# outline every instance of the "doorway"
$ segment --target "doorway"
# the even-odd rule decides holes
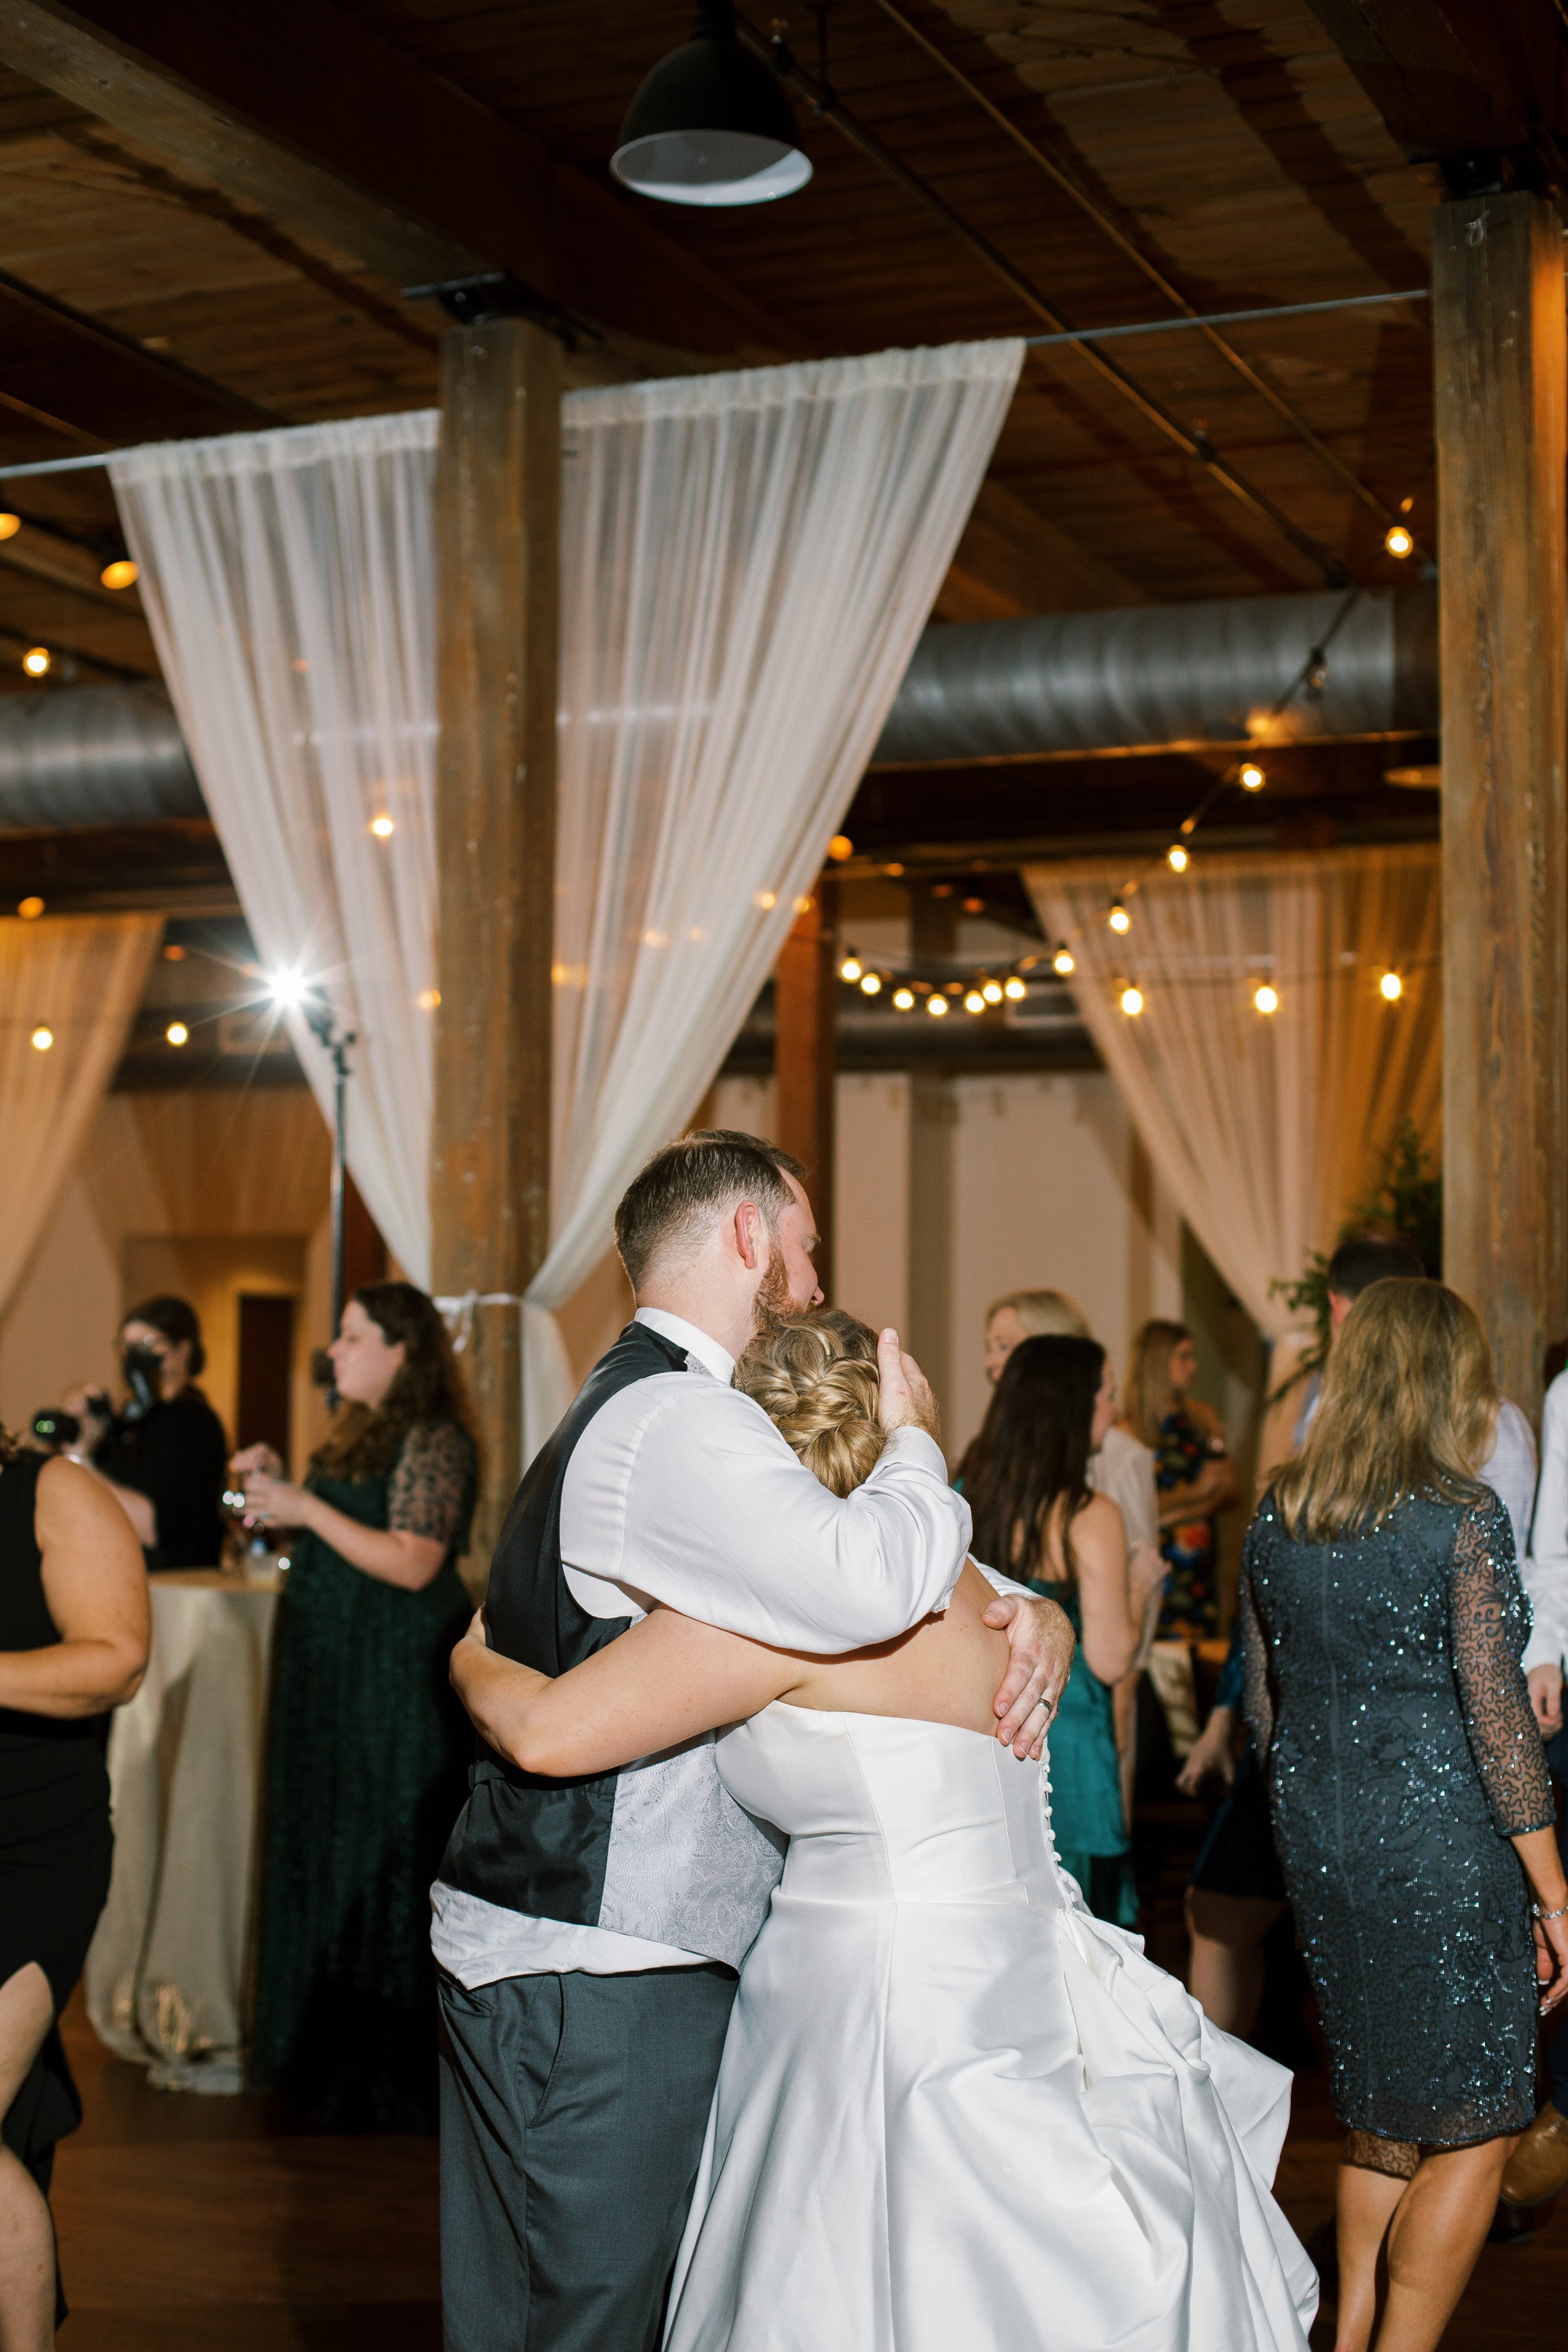
[[[238,1300],[238,1348],[236,1435],[240,1447],[262,1442],[273,1448],[286,1465],[290,1461],[290,1448],[295,1300],[286,1294],[241,1292]]]

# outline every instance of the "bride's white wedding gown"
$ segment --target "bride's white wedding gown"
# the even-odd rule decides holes
[[[982,1734],[907,1718],[808,1711],[776,1702],[719,1742],[720,1772],[738,1802],[790,1832],[784,1875],[742,1976],[671,2302],[665,2352],[1305,2352],[1317,2279],[1269,2189],[1288,2118],[1289,2074],[1207,2023],[1182,1986],[1143,1958],[1138,1940],[1094,1918],[1053,1855],[1044,1774]]]

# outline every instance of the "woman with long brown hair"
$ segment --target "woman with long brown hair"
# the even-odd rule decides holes
[[[471,1738],[447,1689],[446,1661],[469,1611],[454,1563],[466,1545],[477,1481],[471,1416],[440,1315],[429,1297],[405,1282],[364,1286],[347,1305],[331,1352],[342,1408],[302,1486],[289,1484],[268,1448],[249,1447],[232,1463],[250,1517],[291,1529],[289,1570],[279,1616],[272,1704],[253,2061],[257,2079],[279,2084],[321,2121],[343,2129],[434,2129],[437,2105],[436,2011],[428,1937],[428,1889],[464,1793]]]
[[[973,1516],[976,1555],[1065,1608],[1080,1643],[1049,1737],[1054,1832],[1059,1856],[1096,1915],[1131,1927],[1139,1913],[1120,1777],[1111,1690],[1135,1656],[1146,1602],[1162,1564],[1147,1545],[1131,1576],[1126,1532],[1119,1506],[1089,1486],[1087,1465],[1116,1416],[1117,1392],[1103,1348],[1089,1338],[1041,1335],[1018,1340],[1005,1359],[981,1431],[964,1457],[959,1478]]]
[[[1337,2190],[1341,2296],[1335,2352],[1365,2352],[1373,2336],[1378,2254],[1387,2240],[1389,2284],[1378,2352],[1432,2352],[1485,2241],[1512,2139],[1533,2117],[1538,1976],[1551,2008],[1568,1991],[1568,1902],[1544,1759],[1520,1662],[1530,1623],[1506,1508],[1475,1476],[1498,1406],[1489,1349],[1469,1307],[1436,1282],[1390,1278],[1371,1286],[1350,1308],[1326,1367],[1321,1407],[1300,1451],[1266,1496],[1246,1540],[1241,1595],[1249,1721],[1268,1780],[1277,1842],[1330,2050],[1334,2111],[1348,2128]]]

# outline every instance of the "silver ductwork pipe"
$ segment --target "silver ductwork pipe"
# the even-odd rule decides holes
[[[82,687],[27,688],[0,696],[0,831],[113,825],[205,815],[205,806],[167,695],[156,685],[107,684]]]
[[[1364,591],[1350,602],[1342,592],[1217,601],[929,627],[920,640],[872,758],[876,766],[1430,732],[1439,726],[1436,588]],[[1321,679],[1304,685],[1303,672],[1321,667]]]
[[[920,641],[872,759],[875,766],[1434,732],[1439,724],[1436,589],[1419,587],[1364,592],[1349,604],[1342,593],[1210,602],[930,627]],[[106,685],[18,691],[0,697],[0,831],[132,824],[205,814],[205,805],[166,694],[156,685]],[[1323,675],[1315,685],[1301,682],[1319,651]]]

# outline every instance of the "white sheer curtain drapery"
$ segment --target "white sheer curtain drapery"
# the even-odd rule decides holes
[[[160,916],[125,914],[0,919],[0,1112],[6,1145],[0,1158],[0,1316],[6,1307],[106,1092],[145,987],[147,973],[163,926]],[[47,1033],[47,1046],[34,1045],[34,1034]]]
[[[563,404],[562,688],[555,958],[553,1242],[529,1293],[525,1321],[526,1454],[531,1457],[571,1396],[570,1376],[555,1316],[608,1246],[615,1202],[643,1159],[689,1118],[774,961],[853,794],[971,509],[1012,397],[1024,346],[1007,340],[574,394]]]
[[[1126,882],[1126,868],[1100,861],[1029,867],[1026,878],[1048,938],[1069,940],[1077,967],[1072,985],[1081,1014],[1155,1166],[1192,1231],[1262,1331],[1281,1338],[1294,1320],[1271,1284],[1299,1278],[1312,1250],[1329,1246],[1407,1117],[1436,1150],[1441,1113],[1440,863],[1435,844],[1265,856],[1198,853],[1184,876],[1160,870],[1127,898],[1132,927],[1121,938],[1104,919]],[[1142,992],[1142,1013],[1128,1017],[1118,1001],[1127,981]],[[1259,1013],[1254,995],[1265,984],[1278,992],[1278,1011]],[[1380,987],[1386,971],[1399,974],[1403,992],[1391,1003]]]
[[[348,1165],[380,1229],[412,1279],[428,1286],[430,1245],[428,1172],[436,970],[434,786],[437,731],[434,526],[436,411],[131,449],[108,464],[158,654],[187,746],[265,968],[317,982],[331,1003],[339,1029],[355,1034],[348,1115]],[[331,1118],[331,1063],[296,1009],[285,1017],[323,1116]]]

